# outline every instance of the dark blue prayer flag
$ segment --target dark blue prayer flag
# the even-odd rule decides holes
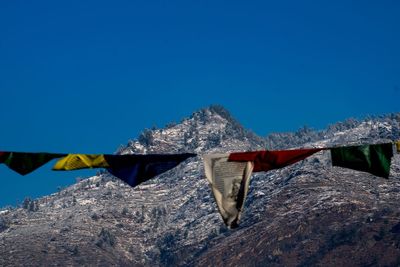
[[[138,155],[103,155],[110,166],[107,170],[113,175],[124,181],[133,187],[175,167],[188,158],[196,156],[196,154],[187,153],[183,154],[160,154]]]

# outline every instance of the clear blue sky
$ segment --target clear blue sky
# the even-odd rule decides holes
[[[400,85],[400,2],[396,0],[370,1],[153,1],[14,1],[0,1],[0,116],[1,120],[0,149],[8,151],[106,153],[113,153],[118,146],[137,136],[140,131],[154,125],[161,127],[172,121],[179,121],[194,111],[211,104],[222,104],[246,127],[261,135],[278,131],[292,131],[304,125],[319,129],[337,121],[352,117],[362,117],[399,111]],[[0,165],[0,206],[15,204],[26,196],[36,197],[54,192],[58,186],[72,184],[77,176],[89,176],[96,171],[52,172],[50,164],[26,176],[20,176]]]

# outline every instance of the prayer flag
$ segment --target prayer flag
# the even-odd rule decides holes
[[[108,167],[110,166],[106,160],[103,154],[68,154],[67,156],[57,161],[53,168],[53,170],[74,170],[86,168],[101,168]]]
[[[124,181],[133,187],[175,167],[188,158],[196,156],[196,154],[186,153],[182,154],[160,154],[138,155],[105,155],[105,159],[109,166],[107,169],[110,173]]]
[[[354,146],[331,148],[332,164],[334,166],[338,166],[360,171],[364,171],[381,177],[388,178],[389,176],[391,160],[393,153],[392,143],[386,143],[384,144],[366,145]]]
[[[395,142],[396,146],[397,152],[400,153],[400,141],[397,141]]]
[[[228,160],[229,154],[213,154],[204,156],[204,165],[206,177],[211,186],[213,194],[217,204],[220,213],[226,225],[231,228],[236,228],[240,219],[246,197],[253,168],[253,162],[229,162]]]
[[[318,152],[324,149],[320,148],[316,148],[314,149],[299,149],[291,150],[271,151],[267,150],[263,151],[247,152],[243,152],[231,153],[229,156],[229,161],[245,162],[249,161],[254,162],[254,167],[253,172],[268,171],[274,169],[282,168],[291,164],[293,164],[308,157],[317,152]]]
[[[8,156],[4,159],[4,163],[11,169],[22,175],[28,174],[38,168],[55,158],[59,158],[65,156],[65,154],[41,153],[35,153],[13,152],[8,152]],[[1,159],[4,154],[0,156]]]
[[[11,152],[0,152],[0,163],[4,163],[4,162],[8,157],[10,153]]]

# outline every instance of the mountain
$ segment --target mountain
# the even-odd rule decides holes
[[[178,124],[172,124],[162,129],[145,129],[137,139],[118,149],[118,154],[143,153],[197,152],[200,156],[188,159],[177,167],[134,188],[128,186],[104,171],[51,195],[36,200],[26,199],[20,207],[0,210],[0,266],[227,266],[308,266],[313,265],[336,266],[396,266],[400,264],[400,211],[398,207],[400,187],[400,171],[399,154],[392,159],[391,176],[387,180],[369,174],[331,166],[329,152],[320,152],[305,160],[285,168],[263,173],[253,174],[243,216],[239,228],[230,230],[225,227],[219,214],[208,184],[205,180],[201,155],[207,153],[302,147],[310,147],[383,142],[400,138],[400,113],[360,120],[352,119],[329,126],[326,130],[316,131],[305,127],[294,133],[278,133],[260,137],[242,127],[222,106],[212,106],[196,112]]]

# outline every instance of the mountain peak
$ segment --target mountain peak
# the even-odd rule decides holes
[[[263,147],[263,139],[257,136],[244,128],[237,120],[233,118],[229,111],[222,106],[218,105],[212,105],[195,112],[188,118],[183,119],[180,123],[167,125],[164,129],[145,129],[136,140],[131,140],[127,147],[120,148],[119,153],[125,154],[134,153],[166,153],[189,152],[199,152],[210,151],[228,143],[234,144],[234,146],[222,146],[227,151],[235,150],[239,148],[243,150],[255,149],[259,149]]]
[[[227,109],[221,105],[215,104],[214,104],[202,109],[198,112],[203,111],[208,111],[212,114],[214,115],[214,114],[218,115],[223,118],[229,121],[233,121],[237,123],[238,123]]]
[[[226,108],[220,105],[211,105],[209,106],[201,109],[197,111],[193,112],[189,119],[193,119],[199,121],[199,123],[206,123],[213,120],[217,117],[225,121],[235,127],[239,128],[243,128],[241,124],[236,120]]]

